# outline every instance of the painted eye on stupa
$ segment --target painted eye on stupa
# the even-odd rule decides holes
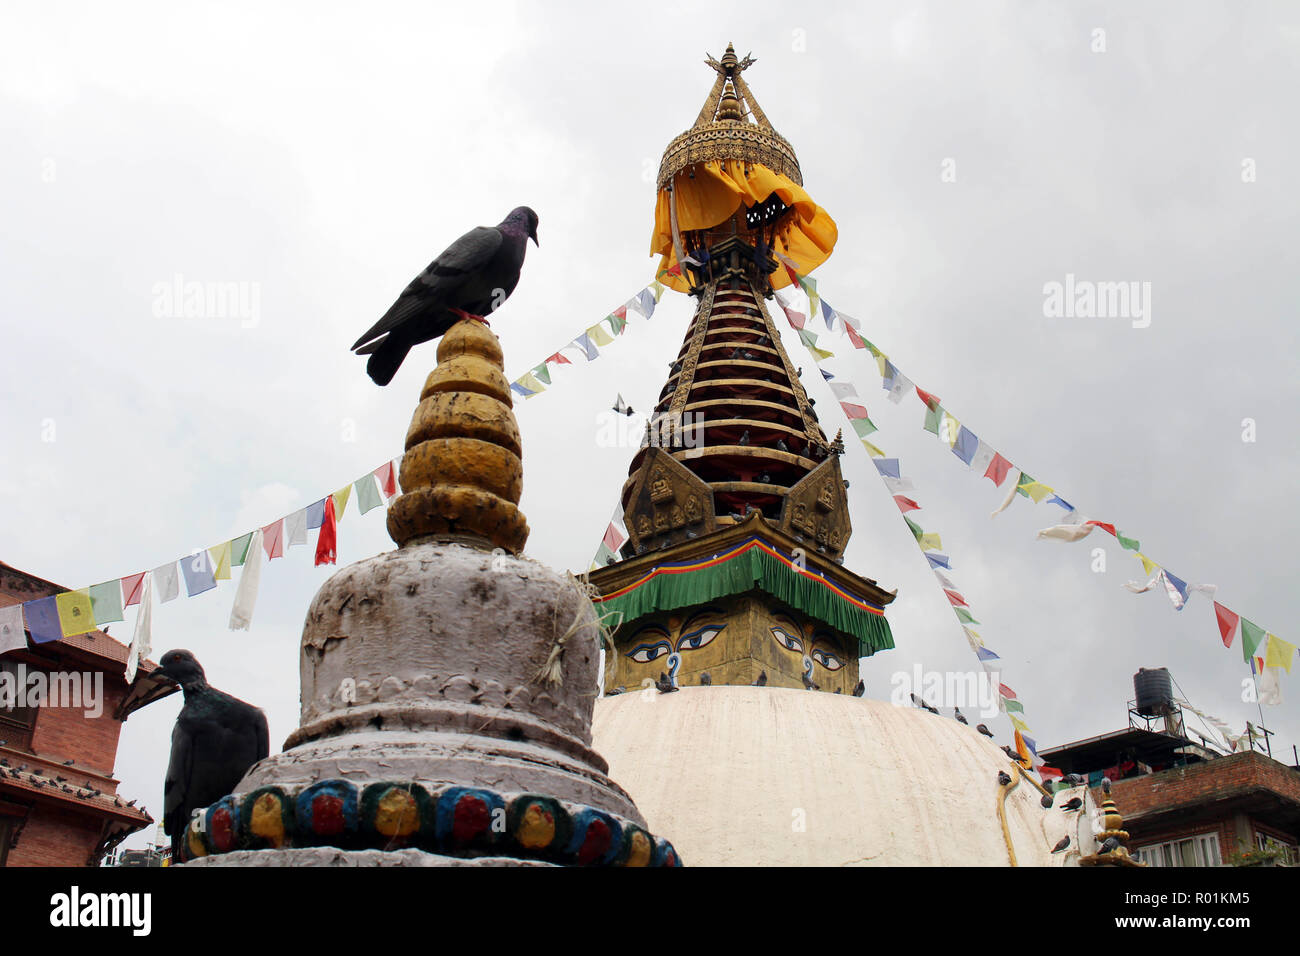
[[[665,640],[653,643],[641,644],[631,650],[627,655],[631,659],[639,663],[648,663],[671,652],[671,647]]]
[[[714,624],[709,624],[680,637],[677,644],[677,650],[695,650],[712,642],[724,629],[724,625]]]
[[[832,653],[819,648],[812,650],[812,659],[827,669],[832,671],[837,670],[843,667],[845,662]]]
[[[779,626],[773,626],[770,630],[774,637],[783,647],[796,653],[802,653],[803,649],[803,645],[802,640],[783,627]]]

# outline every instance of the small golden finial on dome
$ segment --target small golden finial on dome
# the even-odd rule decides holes
[[[1113,865],[1135,867],[1144,865],[1133,859],[1127,848],[1129,833],[1123,829],[1123,819],[1111,793],[1111,782],[1104,778],[1102,787],[1104,796],[1101,808],[1101,822],[1104,828],[1094,836],[1100,847],[1099,852],[1080,859],[1080,864],[1085,866],[1102,865]],[[1111,842],[1111,849],[1106,848],[1107,842]]]
[[[530,530],[517,506],[522,492],[521,444],[508,384],[503,373],[503,355],[497,337],[481,322],[463,319],[444,334],[437,351],[438,364],[427,379],[409,429],[400,469],[401,495],[391,504],[387,522],[390,537],[401,547],[433,540],[458,540],[488,549],[498,547],[515,554],[522,551]]]

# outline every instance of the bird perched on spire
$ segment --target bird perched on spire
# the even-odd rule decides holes
[[[173,650],[163,655],[154,674],[180,685],[185,701],[173,730],[170,761],[165,782],[164,832],[171,837],[173,859],[179,861],[193,810],[206,807],[232,792],[250,768],[269,754],[269,732],[265,714],[257,708],[207,685],[203,668],[188,650]]]
[[[388,385],[412,346],[441,336],[462,318],[482,318],[496,309],[510,296],[518,282],[529,238],[537,244],[538,215],[526,206],[517,207],[496,227],[477,227],[456,240],[410,283],[389,310],[351,347],[357,354],[370,355],[366,370],[377,385]]]

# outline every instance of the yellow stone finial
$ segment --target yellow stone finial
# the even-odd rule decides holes
[[[438,364],[427,379],[407,435],[399,476],[403,492],[389,509],[387,523],[390,536],[400,547],[438,539],[463,540],[488,548],[499,547],[516,554],[522,551],[530,530],[517,506],[522,492],[521,444],[508,384],[503,373],[503,357],[498,338],[481,322],[463,319],[442,337],[437,353]]]

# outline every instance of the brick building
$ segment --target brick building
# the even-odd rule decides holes
[[[0,866],[92,866],[127,836],[153,823],[152,818],[125,795],[120,795],[113,773],[122,723],[131,711],[174,690],[149,676],[155,664],[142,661],[135,682],[129,687],[123,677],[129,648],[102,631],[98,631],[35,645],[28,634],[28,647],[0,656],[0,667],[8,688],[26,687],[22,699],[0,700]],[[64,588],[0,562],[0,607],[61,593]],[[46,691],[38,697],[34,688],[44,685]]]
[[[1050,767],[1087,777],[1099,802],[1101,776],[1111,777],[1113,798],[1123,814],[1131,855],[1148,866],[1214,866],[1250,863],[1300,865],[1300,771],[1251,748],[1226,755],[1184,736],[1181,713],[1171,707],[1157,730],[1132,725],[1127,729],[1041,751],[1040,756]]]

